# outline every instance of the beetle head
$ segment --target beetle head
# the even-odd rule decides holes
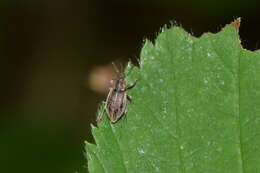
[[[124,78],[120,78],[115,81],[115,86],[114,87],[115,91],[120,91],[118,92],[123,91],[124,91],[126,86],[125,83],[125,82]]]

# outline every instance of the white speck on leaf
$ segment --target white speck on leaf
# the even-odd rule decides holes
[[[144,150],[139,148],[138,151],[139,154],[145,154],[145,151]]]

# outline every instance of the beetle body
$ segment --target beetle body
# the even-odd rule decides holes
[[[130,99],[130,97],[126,94],[125,90],[127,89],[126,86],[125,82],[123,78],[119,78],[121,79],[116,80],[114,88],[110,88],[109,93],[107,97],[105,105],[105,109],[108,115],[110,120],[114,123],[118,121],[127,111],[127,103]]]
[[[133,88],[137,82],[137,78],[133,83],[126,84],[124,74],[117,71],[119,75],[117,79],[111,80],[112,86],[109,90],[109,92],[105,102],[105,106],[104,108],[109,118],[112,123],[116,123],[122,116],[126,114],[127,110],[127,105],[128,101],[131,101],[131,96],[127,95],[126,91],[129,89]],[[104,111],[102,111],[101,114],[99,114],[97,121],[98,123],[101,119]]]

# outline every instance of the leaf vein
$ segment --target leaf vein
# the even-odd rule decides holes
[[[240,62],[241,58],[239,55],[238,64],[238,118],[239,134],[239,140],[240,154],[242,165],[242,172],[245,172],[244,163],[243,149],[242,138],[242,130],[241,113],[240,115],[241,109],[241,98],[240,100],[241,92],[241,85],[240,81],[241,83],[240,76],[241,78],[240,69]]]
[[[115,140],[118,146],[119,152],[120,154],[121,152],[121,156],[122,164],[124,168],[126,173],[127,173],[127,169],[125,164],[124,163],[124,159],[123,152],[121,148],[120,144],[116,136],[112,126],[110,122],[109,123],[110,127]]]
[[[235,78],[235,75],[233,71],[232,72],[232,68],[227,65],[221,56],[218,56],[218,59],[220,59],[220,62],[224,65],[222,66],[226,67],[227,70],[231,73],[234,78]],[[211,41],[211,46],[217,55],[220,55],[216,49],[213,45]]]
[[[177,97],[177,87],[176,85],[175,90],[176,90],[174,96],[175,104],[175,108],[176,122],[177,126],[176,129],[178,137],[179,139],[180,137],[180,130],[179,121],[178,108],[177,110],[178,105],[176,104],[178,104]],[[183,160],[182,152],[180,148],[180,142],[181,141],[177,140],[178,150],[179,160],[180,158],[181,172],[183,173],[185,172]],[[174,73],[174,81],[176,81],[176,73]]]

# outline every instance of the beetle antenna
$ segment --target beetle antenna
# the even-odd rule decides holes
[[[120,72],[123,72],[123,66],[121,62],[120,65]]]
[[[120,72],[115,63],[113,61],[112,64],[117,74],[120,74]]]

